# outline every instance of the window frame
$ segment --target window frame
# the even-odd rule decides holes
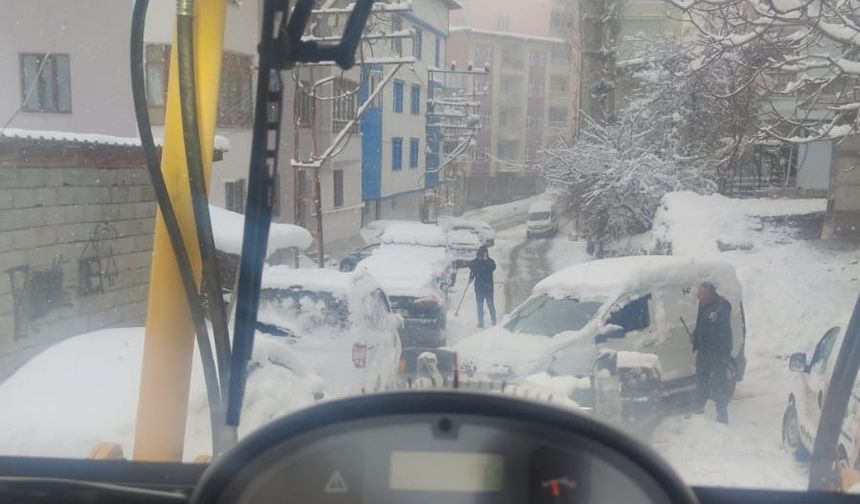
[[[413,115],[420,115],[421,107],[421,86],[417,84],[412,84],[410,90],[410,113]]]
[[[414,33],[412,45],[412,54],[416,61],[421,61],[422,57],[423,47],[423,30],[418,27],[413,25],[412,29]]]
[[[333,169],[332,173],[333,185],[333,208],[342,208],[344,205],[344,169]]]
[[[402,161],[403,155],[403,137],[392,137],[391,143],[392,149],[391,148],[392,160],[392,171],[402,171],[403,165]]]
[[[416,137],[411,137],[409,144],[409,169],[414,169],[418,168],[419,164],[420,150],[420,139]]]
[[[222,58],[221,79],[219,90],[217,114],[217,127],[228,129],[251,129],[253,122],[254,96],[254,80],[253,69],[254,59],[252,55],[233,51],[224,51]],[[225,98],[230,102],[227,106],[223,103]]]
[[[23,52],[19,55],[19,80],[21,88],[20,100],[20,111],[30,113],[44,113],[71,114],[73,109],[72,103],[71,66],[71,59],[69,53],[47,53]],[[65,70],[69,73],[65,77],[67,100],[67,107],[63,108],[60,97],[61,93],[61,79],[58,62],[62,57],[66,60]],[[25,61],[29,58],[36,58],[36,72],[33,78],[35,82],[28,83],[25,68]],[[47,103],[48,96],[41,91],[49,84],[43,81],[50,66],[52,78],[50,83],[52,104]],[[36,107],[31,106],[34,95]],[[33,88],[33,93],[28,92]]]
[[[394,100],[393,109],[393,113],[403,113],[404,97],[404,91],[405,83],[403,80],[395,79],[393,85],[393,102]]]

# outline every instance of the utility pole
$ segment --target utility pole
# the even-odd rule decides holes
[[[294,169],[294,191],[297,225],[304,225],[304,216],[300,219],[302,204],[304,200],[301,173],[307,173],[307,169],[312,169],[312,191],[311,200],[314,208],[317,263],[320,268],[324,268],[324,242],[322,200],[320,177],[321,169],[325,162],[339,154],[349,140],[348,136],[362,115],[400,68],[405,64],[414,63],[415,58],[362,58],[359,62],[360,67],[367,64],[394,65],[394,69],[388,73],[364,103],[356,109],[355,116],[342,127],[326,150],[320,155],[317,136],[316,107],[310,113],[310,128],[313,148],[311,153],[303,159],[300,153],[301,147],[297,127],[294,139],[294,154],[291,164]],[[294,74],[296,81],[296,105],[302,103],[298,93],[308,93],[312,104],[322,100],[332,102],[357,93],[358,88],[351,92],[338,94],[340,90],[335,89],[329,97],[319,97],[316,91],[323,86],[334,83],[337,79],[332,74],[312,83],[310,92],[305,91],[300,81],[302,68],[327,67],[331,68],[337,65],[333,61],[298,65]],[[336,25],[339,17],[345,17],[351,13],[352,7],[332,7],[337,1],[329,0],[319,9],[314,10],[310,13],[322,21],[334,16]],[[366,33],[362,38],[362,42],[384,41],[414,37],[414,30],[402,30],[394,33]],[[372,12],[388,14],[411,12],[411,2],[384,4],[379,2],[373,6]],[[340,40],[339,36],[319,36],[306,35],[304,39],[319,42],[326,42]],[[297,105],[294,109],[294,118],[297,125],[300,121],[300,111]]]
[[[489,74],[489,64],[477,70],[470,63],[465,69],[457,69],[455,62],[447,69],[428,70],[428,90],[434,90],[435,75],[471,75],[471,92],[467,93],[462,90],[437,97],[434,92],[428,97],[427,112],[427,120],[428,138],[431,138],[431,132],[436,132],[439,145],[438,166],[426,172],[437,174],[437,183],[434,189],[434,199],[438,214],[442,213],[441,208],[455,206],[454,198],[456,193],[456,188],[452,189],[451,185],[457,182],[457,162],[473,143],[475,136],[480,129],[480,102],[476,101],[477,95],[474,80],[475,76],[485,76]]]

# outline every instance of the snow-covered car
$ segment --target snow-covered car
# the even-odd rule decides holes
[[[453,260],[453,264],[455,268],[461,268],[466,266],[470,260],[475,259],[478,250],[482,244],[477,234],[470,230],[461,229],[463,230],[453,230],[448,232],[448,250]]]
[[[799,454],[812,453],[815,438],[822,410],[824,395],[829,385],[837,355],[842,342],[843,332],[841,326],[834,326],[827,330],[814,347],[811,353],[793,353],[789,360],[789,369],[796,373],[796,379],[788,400],[782,423],[782,436],[784,444]]]
[[[488,223],[478,220],[467,219],[455,217],[440,217],[437,224],[448,232],[465,230],[474,232],[478,235],[482,245],[490,247],[495,244],[495,230]]]
[[[400,352],[399,330],[403,320],[391,311],[388,298],[374,278],[362,271],[346,272],[324,269],[295,269],[284,266],[275,266],[264,269],[257,326],[258,331],[278,337],[323,379],[328,396],[338,396],[346,392],[375,391],[393,383],[396,378]]]
[[[384,219],[372,221],[366,224],[359,230],[359,234],[366,244],[378,244],[381,242],[381,238],[387,227],[393,224],[420,224],[419,222],[406,220]]]
[[[535,202],[529,207],[526,219],[527,238],[546,236],[554,236],[558,231],[559,227],[557,209],[551,200],[540,200]]]
[[[140,327],[101,330],[72,337],[48,347],[30,360],[0,384],[0,404],[6,405],[0,418],[0,452],[8,455],[86,458],[97,445],[104,442],[118,443],[126,456],[132,454],[137,416],[145,329]],[[266,335],[258,335],[253,348],[239,434],[240,438],[279,417],[313,404],[321,389],[321,381],[292,351]],[[196,347],[191,372],[191,383],[184,454],[187,461],[212,452],[208,404],[200,360]]]
[[[339,270],[345,272],[353,271],[359,262],[372,254],[380,245],[378,242],[373,244],[367,245],[357,248],[348,251],[339,264]]]
[[[383,244],[369,257],[360,262],[356,269],[366,271],[376,278],[389,298],[393,310],[404,317],[404,326],[401,332],[401,340],[404,347],[437,347],[445,343],[445,330],[447,323],[448,288],[453,282],[454,271],[451,266],[450,258],[445,247],[404,245],[400,244]]]
[[[695,372],[695,359],[688,331],[695,323],[697,312],[696,288],[703,280],[716,284],[719,293],[732,304],[733,357],[730,371],[733,384],[742,378],[746,364],[744,353],[745,331],[741,287],[733,267],[723,262],[697,260],[675,256],[642,256],[598,260],[569,267],[539,282],[528,299],[518,307],[497,326],[459,341],[455,346],[462,371],[494,379],[517,380],[531,374],[544,371],[560,376],[593,377],[596,357],[604,352],[633,352],[642,358],[624,357],[627,362],[646,362],[649,369],[660,369],[655,385],[661,396],[692,389]],[[592,404],[591,390],[580,390],[573,399],[585,406]]]

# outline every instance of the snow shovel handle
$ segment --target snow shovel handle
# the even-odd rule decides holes
[[[469,280],[465,289],[464,290],[456,310],[455,311],[455,316],[457,316],[459,312],[461,306],[464,300],[466,293],[467,292],[470,285],[472,284],[473,278],[470,276]]]
[[[682,316],[678,318],[681,322],[685,330],[689,336],[691,343],[693,343],[694,338],[692,333],[686,323]]]

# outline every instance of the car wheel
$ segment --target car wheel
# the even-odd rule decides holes
[[[801,437],[798,417],[796,407],[794,401],[790,400],[783,417],[782,428],[782,437],[783,445],[791,450],[797,458],[802,459],[807,455],[806,450],[801,441]]]

